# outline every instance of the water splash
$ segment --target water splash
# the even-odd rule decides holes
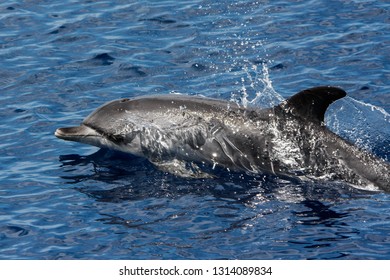
[[[356,100],[350,97],[345,97],[331,105],[326,114],[326,124],[331,130],[342,137],[347,139],[360,147],[376,154],[387,160],[390,160],[390,114],[388,113],[382,108]]]
[[[259,64],[254,63],[249,61],[245,61],[245,63],[242,67],[241,88],[239,100],[239,104],[245,107],[251,106],[255,106],[261,108],[265,108],[272,107],[278,104],[285,99],[278,93],[274,89],[270,78],[268,64],[267,62],[263,61]]]

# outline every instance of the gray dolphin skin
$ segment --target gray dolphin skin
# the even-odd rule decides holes
[[[390,164],[353,145],[327,129],[324,124],[324,115],[329,105],[336,100],[346,96],[346,92],[340,88],[324,86],[303,90],[275,107],[266,109],[252,108],[245,108],[233,102],[207,98],[173,94],[149,96],[111,101],[97,109],[84,120],[80,126],[56,129],[55,134],[58,138],[121,151],[146,158],[162,170],[184,177],[205,177],[212,176],[200,170],[200,166],[221,167],[234,171],[256,174],[270,173],[282,176],[291,176],[305,179],[341,181],[357,186],[378,188],[390,192]]]

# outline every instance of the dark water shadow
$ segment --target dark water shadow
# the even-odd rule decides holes
[[[289,200],[287,196],[300,196],[299,201],[336,201],[370,196],[373,192],[362,190],[340,182],[333,182],[303,181],[298,178],[277,176],[270,174],[263,174],[255,176],[246,174],[230,172],[218,168],[212,169],[205,166],[204,171],[213,174],[214,178],[183,178],[158,170],[146,159],[114,151],[102,149],[90,155],[82,156],[77,154],[61,155],[59,159],[64,173],[61,177],[68,184],[77,186],[75,188],[98,201],[111,202],[117,202],[125,200],[138,200],[153,197],[168,197],[172,198],[189,194],[200,195],[211,195],[217,198],[231,199],[241,204],[250,203],[253,197],[261,195],[268,200],[280,200],[283,192],[283,200]],[[80,182],[84,182],[81,187]]]
[[[307,200],[301,203],[307,209],[305,210],[293,213],[297,219],[297,223],[301,232],[294,240],[290,240],[287,242],[293,246],[300,247],[305,251],[316,252],[321,252],[318,254],[312,254],[312,256],[306,259],[356,259],[356,256],[352,253],[353,249],[345,247],[344,251],[342,250],[333,250],[337,244],[348,244],[352,240],[361,235],[361,231],[357,228],[350,225],[349,222],[351,218],[356,210],[342,210],[336,211],[333,204],[328,204],[317,201]],[[313,229],[319,229],[314,236],[313,234]]]

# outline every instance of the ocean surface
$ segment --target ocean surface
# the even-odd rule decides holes
[[[223,172],[213,179],[183,179],[158,170],[144,159],[59,140],[53,134],[57,127],[77,125],[97,107],[110,100],[143,95],[177,93],[233,100],[241,104],[268,107],[306,88],[319,85],[340,86],[348,92],[348,97],[334,103],[326,114],[327,125],[338,134],[386,160],[390,161],[390,1],[333,0],[303,1],[226,1],[197,0],[179,1],[143,1],[2,0],[0,7],[0,259],[390,259],[390,194],[368,188],[357,188],[337,182],[302,183],[286,181],[269,176],[259,177]]]

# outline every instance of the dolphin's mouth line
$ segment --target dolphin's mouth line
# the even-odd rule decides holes
[[[91,135],[87,135],[90,136],[99,137],[103,139],[106,139],[118,145],[124,141],[123,136],[119,134],[111,134],[97,127],[95,129],[95,127],[88,124],[83,123],[82,126],[84,126],[95,132],[95,134]]]

